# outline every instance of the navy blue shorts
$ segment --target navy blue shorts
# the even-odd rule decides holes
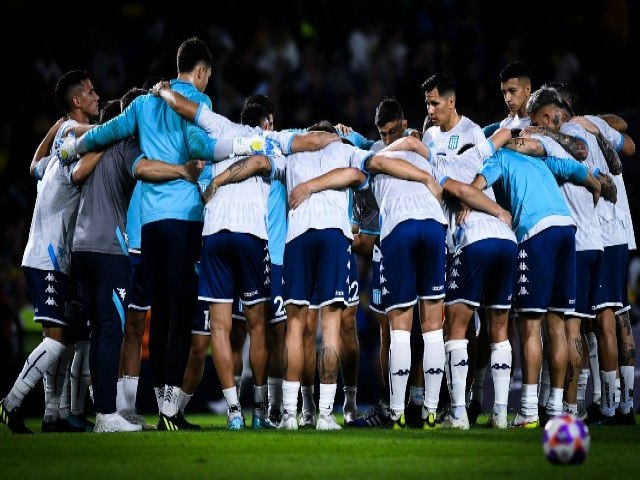
[[[210,318],[209,307],[209,303],[202,301],[198,301],[198,305],[196,313],[193,318],[192,324],[192,328],[191,333],[197,335],[205,335],[210,336],[211,334]]]
[[[24,266],[23,270],[30,293],[34,310],[34,321],[47,326],[72,327],[71,319],[68,315],[69,311],[71,298],[70,283],[69,277],[61,272],[40,270]]]
[[[381,285],[380,284],[381,264],[382,254],[378,246],[374,244],[373,251],[373,256],[371,270],[371,285],[370,308],[374,313],[385,314]]]
[[[576,251],[576,293],[575,316],[583,318],[595,318],[597,311],[601,309],[603,288],[602,281],[602,269],[603,251],[597,250]]]
[[[145,312],[150,309],[150,303],[146,296],[143,282],[142,263],[142,257],[141,253],[135,252],[129,252],[129,258],[131,270],[131,289],[128,308],[132,310]]]
[[[271,297],[269,313],[267,324],[275,324],[286,320],[286,312],[284,307],[283,290],[283,265],[271,264],[271,276],[270,280],[271,292]],[[232,308],[232,318],[236,320],[245,321],[244,306],[241,300],[237,296],[234,300]]]

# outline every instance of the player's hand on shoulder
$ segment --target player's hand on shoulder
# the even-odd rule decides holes
[[[289,196],[289,204],[291,209],[295,209],[299,206],[311,196],[311,190],[307,182],[300,184],[294,188],[291,192]]]
[[[351,127],[340,123],[335,125],[334,126],[334,127],[340,134],[345,136],[348,135],[354,131]]]

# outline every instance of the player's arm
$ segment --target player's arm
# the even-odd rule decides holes
[[[519,137],[509,139],[503,147],[523,154],[536,157],[540,157],[545,156],[546,152],[542,143],[537,140],[533,138]]]
[[[308,131],[310,132],[296,133],[290,145],[290,152],[295,153],[319,150],[334,142],[341,142],[340,136],[334,133],[319,131]]]
[[[556,178],[563,180],[568,181],[577,185],[583,185],[592,192],[595,206],[601,195],[601,186],[599,181],[589,170],[584,164],[576,162],[570,159],[554,157],[546,157],[545,162]]]
[[[336,168],[317,177],[297,185],[291,192],[289,196],[289,204],[292,209],[297,208],[313,194],[326,190],[336,190],[348,187],[358,187],[365,183],[367,179],[366,175],[362,171],[352,167]]]
[[[191,160],[185,164],[178,165],[143,157],[134,163],[133,169],[134,177],[151,183],[182,179],[192,183],[196,183],[203,168],[203,162],[196,160]]]
[[[54,138],[63,122],[66,121],[66,117],[61,117],[52,125],[47,133],[38,146],[33,156],[30,166],[30,175],[34,177],[38,178],[38,164],[51,150]]]
[[[613,128],[619,132],[624,133],[627,131],[628,125],[626,121],[621,117],[617,115],[613,114],[601,114],[597,116],[599,117],[609,124]]]
[[[597,125],[596,125],[586,117],[576,116],[569,121],[575,123],[583,127],[588,132],[595,136],[599,147],[604,157],[610,172],[614,175],[620,174],[622,171],[622,165],[619,156],[611,143],[605,138]]]
[[[72,169],[71,174],[71,180],[74,185],[81,185],[91,174],[101,159],[104,152],[100,151],[101,152],[89,152],[82,156]]]
[[[522,130],[521,135],[525,137],[535,134],[545,135],[556,141],[559,145],[563,147],[566,152],[579,161],[583,161],[587,158],[588,152],[588,146],[584,141],[576,137],[562,133],[553,131],[546,127],[528,126]]]
[[[393,142],[381,150],[380,152],[405,151],[410,151],[420,155],[428,160],[430,159],[430,149],[420,140],[413,136],[405,136]]]
[[[433,176],[429,173],[402,159],[393,157],[392,153],[388,152],[384,153],[381,152],[369,157],[364,161],[365,171],[373,173],[380,173],[389,175],[399,179],[423,183],[437,200],[441,202],[442,196],[442,188]],[[411,137],[404,137],[409,138],[417,139]]]
[[[485,137],[485,138],[489,138],[499,127],[500,129],[500,122],[497,122],[490,124],[482,128],[483,133]]]
[[[483,193],[481,188],[473,184],[469,185],[450,178],[446,177],[442,185],[445,193],[453,196],[475,210],[481,211],[487,213],[496,217],[511,227],[511,214],[505,210]],[[480,177],[479,175],[474,182]]]
[[[195,122],[196,117],[200,104],[190,100],[178,92],[171,90],[169,81],[161,81],[152,86],[151,93],[162,98],[174,111],[191,122]]]
[[[238,160],[214,178],[205,189],[204,198],[206,203],[210,199],[220,187],[233,183],[237,183],[253,176],[269,176],[272,172],[273,165],[271,159],[264,155],[253,155]]]

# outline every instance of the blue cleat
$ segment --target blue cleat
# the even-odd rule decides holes
[[[253,416],[251,425],[252,429],[260,430],[261,429],[274,429],[278,426],[274,424],[267,418],[257,416]]]
[[[243,415],[233,415],[235,416],[228,417],[227,428],[227,430],[233,431],[237,431],[242,430],[245,428],[244,420],[242,416]]]

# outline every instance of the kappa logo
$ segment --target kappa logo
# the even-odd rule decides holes
[[[45,302],[46,305],[53,306],[58,306],[58,305],[52,297],[48,297],[46,301]]]
[[[47,288],[45,289],[45,293],[52,294],[56,294],[57,292],[53,286],[54,285],[48,284]]]
[[[459,277],[459,273],[458,273],[457,269],[453,268],[451,273],[451,277],[456,278],[454,277]]]
[[[351,267],[351,263],[349,260],[347,263],[347,269],[350,269]]]
[[[468,359],[460,359],[462,360],[458,363],[453,365],[456,367],[460,366],[461,367],[468,366],[469,364]]]
[[[529,292],[527,290],[524,286],[522,286],[519,291],[518,294],[521,296],[525,295],[529,295]]]
[[[460,258],[456,258],[453,263],[454,266],[460,266],[461,264],[461,262]]]
[[[264,262],[268,262],[270,261],[270,257],[268,252],[267,251],[266,255],[263,260]]]
[[[263,283],[263,285],[270,285],[271,281],[270,283],[270,278],[266,278],[266,279]]]
[[[425,373],[427,373],[431,375],[443,374],[444,373],[443,369],[439,368],[433,369],[435,368],[430,368],[427,370],[425,370]]]
[[[118,294],[120,297],[122,301],[124,301],[126,294],[126,289],[124,288],[117,288]]]
[[[270,271],[268,264],[266,267],[265,265],[265,269],[263,273],[266,274],[268,274]]]
[[[525,250],[520,250],[518,256],[520,259],[524,259],[528,257],[528,255]]]
[[[455,281],[453,281],[448,284],[448,288],[451,290],[454,290],[458,288],[458,286]]]
[[[387,278],[383,276],[385,275],[380,275],[380,283],[381,285],[385,283],[387,279],[385,279]]]
[[[50,272],[46,275],[45,280],[45,281],[50,282],[56,282],[56,278],[55,277],[52,273],[53,272]]]
[[[350,244],[347,248],[347,251],[350,255],[351,253],[351,246]]]
[[[524,271],[529,270],[525,262],[521,262],[519,265],[519,270]]]
[[[382,289],[382,296],[384,296],[390,293],[384,286]]]
[[[524,274],[520,276],[518,280],[518,283],[528,283],[529,281],[527,277]]]
[[[404,369],[401,369],[396,372],[393,372],[392,375],[397,376],[408,376],[410,372],[410,370],[408,369],[402,370]]]
[[[384,267],[382,263],[380,263],[380,267],[379,271],[382,272],[384,269]]]
[[[497,370],[507,370],[511,369],[511,365],[504,363],[500,364],[496,363],[492,365],[491,364],[491,368]]]

